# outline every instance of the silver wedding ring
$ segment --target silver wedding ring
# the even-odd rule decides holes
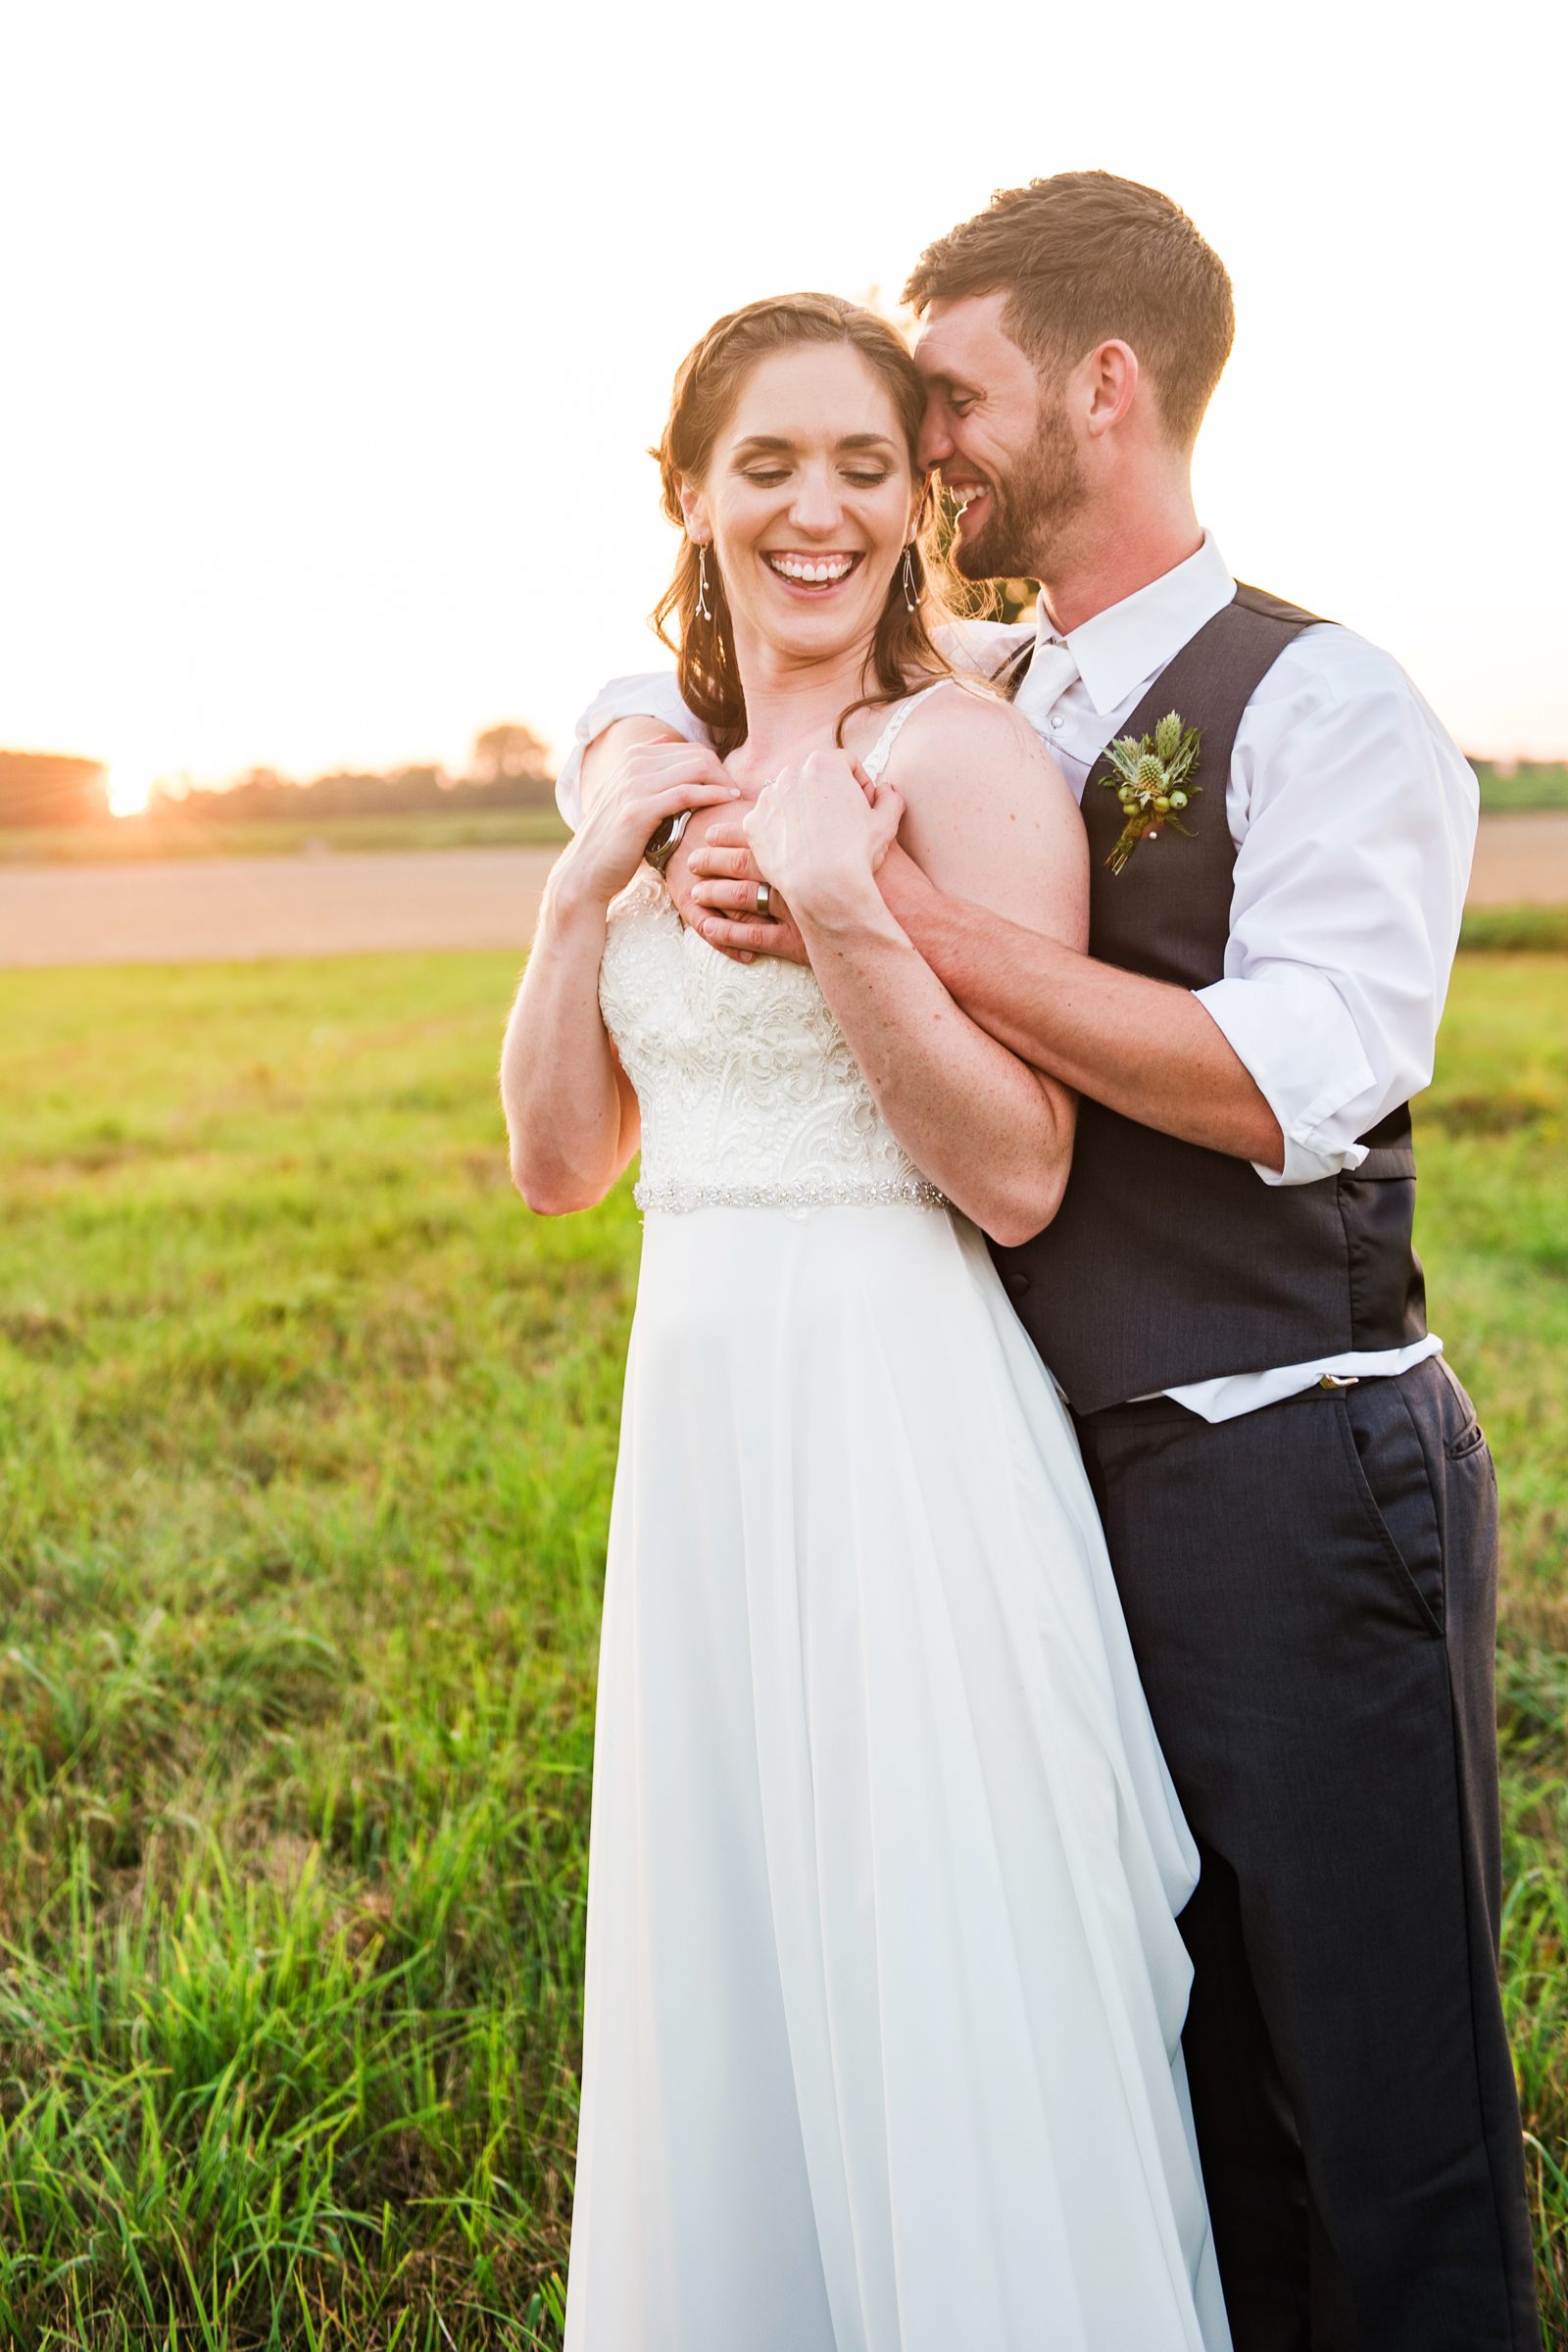
[[[770,885],[765,881],[760,881],[758,886],[756,894],[756,912],[759,919],[770,919]]]

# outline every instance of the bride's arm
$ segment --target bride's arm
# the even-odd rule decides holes
[[[1070,1163],[1076,1102],[1070,1091],[1027,1065],[967,1018],[885,906],[873,873],[876,823],[843,755],[817,755],[765,789],[744,826],[759,865],[788,896],[817,978],[859,1061],[882,1112],[916,1164],[975,1222],[1004,1246],[1028,1239],[1056,1213]],[[950,687],[913,714],[896,748],[887,778],[906,799],[902,842],[938,887],[1081,951],[1087,939],[1088,855],[1082,825],[1064,780],[1027,724],[1006,706]]]
[[[662,818],[682,808],[729,804],[740,796],[710,750],[683,743],[634,741],[592,798],[581,826],[552,870],[527,965],[509,1021],[502,1052],[501,1084],[514,1180],[531,1209],[557,1215],[591,1206],[610,1189],[639,1145],[640,1121],[636,1097],[615,1055],[600,1012],[598,989],[611,902],[637,873],[647,842]]]

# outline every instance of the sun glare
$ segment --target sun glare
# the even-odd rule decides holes
[[[133,758],[112,761],[107,775],[107,795],[111,814],[119,817],[140,812],[145,808],[154,784],[159,781],[162,771],[152,762]]]

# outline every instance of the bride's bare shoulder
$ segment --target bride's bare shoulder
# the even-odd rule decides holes
[[[912,711],[893,746],[885,775],[906,803],[900,840],[939,887],[1013,914],[1022,906],[1040,906],[1043,887],[1054,898],[1065,894],[1068,930],[1078,928],[1077,901],[1087,890],[1087,845],[1072,792],[1061,770],[1027,720],[999,696],[955,678]],[[1039,927],[1057,929],[1050,919]]]
[[[989,806],[1014,789],[1047,806],[1072,797],[1061,771],[1029,722],[1008,703],[985,687],[956,676],[925,698],[901,730],[888,760],[887,775],[912,808],[935,797],[948,804],[982,785]]]

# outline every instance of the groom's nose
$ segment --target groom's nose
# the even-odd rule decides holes
[[[955,454],[956,445],[948,427],[945,408],[935,400],[928,402],[922,420],[917,447],[917,458],[921,471],[927,471]]]

